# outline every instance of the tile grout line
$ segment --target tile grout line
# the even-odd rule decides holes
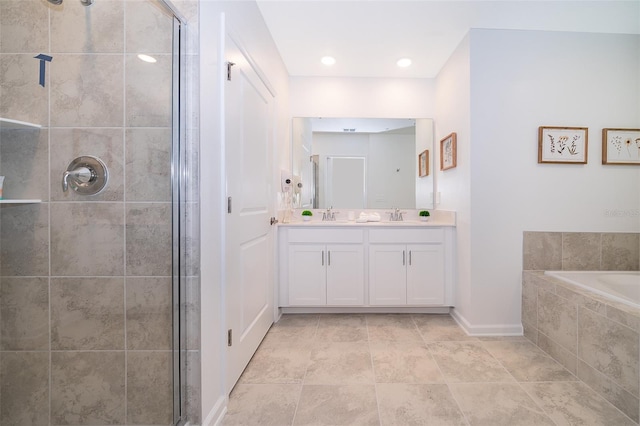
[[[307,360],[305,371],[300,384],[300,389],[297,400],[296,405],[293,416],[291,422],[291,426],[294,426],[297,415],[302,394],[307,373],[310,365],[313,348],[312,348],[309,353]],[[317,336],[320,318],[318,315],[315,327],[314,338]]]
[[[373,377],[374,392],[376,400],[376,410],[378,418],[378,424],[382,426],[382,418],[380,412],[380,401],[378,391],[375,365],[373,361],[373,354],[371,348],[371,340],[369,330],[368,315],[364,315],[365,321],[365,327],[367,335],[367,346],[369,351],[370,359],[370,364],[372,369]]]
[[[467,426],[471,424],[462,406],[451,389],[449,381],[443,371],[440,365],[437,360],[433,355],[433,353],[430,347],[430,343],[438,343],[436,342],[427,342],[422,334],[418,327],[418,331],[424,343],[426,348],[433,360],[435,364],[443,379],[445,385],[449,394],[455,403]]]
[[[513,379],[520,389],[525,392],[525,393],[531,400],[541,411],[548,418],[555,424],[559,426],[540,404],[529,394],[521,383],[507,368],[491,351],[490,352],[483,343],[482,345],[485,349],[502,367]]]

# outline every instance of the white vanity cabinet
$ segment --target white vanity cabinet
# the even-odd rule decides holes
[[[364,276],[365,268],[362,230],[315,230],[291,229],[287,236],[287,296],[286,304],[294,306],[358,306],[364,304]]]
[[[377,306],[400,306],[404,305],[423,306],[441,306],[445,304],[446,290],[445,234],[443,228],[431,229],[371,230],[369,234],[369,304]]]
[[[279,227],[279,306],[285,308],[298,308],[298,312],[304,312],[304,308],[340,307],[377,309],[414,308],[441,308],[453,306],[453,227],[415,226],[347,226],[331,225],[301,226],[292,225]]]

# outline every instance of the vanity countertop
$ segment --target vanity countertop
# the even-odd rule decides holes
[[[390,221],[368,222],[359,223],[354,221],[339,220],[333,221],[329,221],[313,220],[308,222],[296,220],[291,222],[283,223],[279,223],[279,226],[286,227],[442,227],[444,226],[455,227],[455,223],[450,221],[438,221],[430,220],[425,222],[413,220],[401,221]]]
[[[416,212],[415,217],[410,217],[406,218],[402,221],[390,221],[385,218],[380,221],[374,222],[363,222],[349,221],[342,218],[338,218],[334,221],[321,221],[321,215],[316,215],[309,221],[303,221],[299,215],[294,215],[292,220],[287,222],[281,221],[278,225],[284,227],[456,227],[456,216],[455,212],[449,211],[434,211],[428,221],[422,221],[418,218]]]

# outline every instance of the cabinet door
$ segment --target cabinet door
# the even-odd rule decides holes
[[[326,260],[325,246],[314,244],[310,245],[296,244],[289,245],[289,275],[288,279],[289,293],[289,304],[293,306],[326,305],[326,270],[325,266]]]
[[[442,244],[413,244],[407,246],[408,253],[407,278],[407,304],[414,305],[443,305],[445,297],[444,262],[444,250]]]
[[[327,245],[327,292],[326,297],[327,305],[363,305],[364,301],[364,253],[362,244],[346,244],[342,245]]]
[[[372,305],[406,305],[406,262],[407,260],[406,245],[369,244],[369,284],[370,298],[369,303]]]

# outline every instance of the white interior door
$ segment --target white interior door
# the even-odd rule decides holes
[[[225,125],[226,179],[229,208],[226,217],[226,261],[225,303],[227,327],[231,334],[231,343],[228,347],[227,358],[227,391],[231,390],[273,322],[273,272],[272,235],[270,221],[273,209],[271,198],[272,167],[271,163],[272,147],[273,97],[244,53],[231,38],[227,36],[225,54],[226,61],[232,63],[230,77],[225,83]]]

